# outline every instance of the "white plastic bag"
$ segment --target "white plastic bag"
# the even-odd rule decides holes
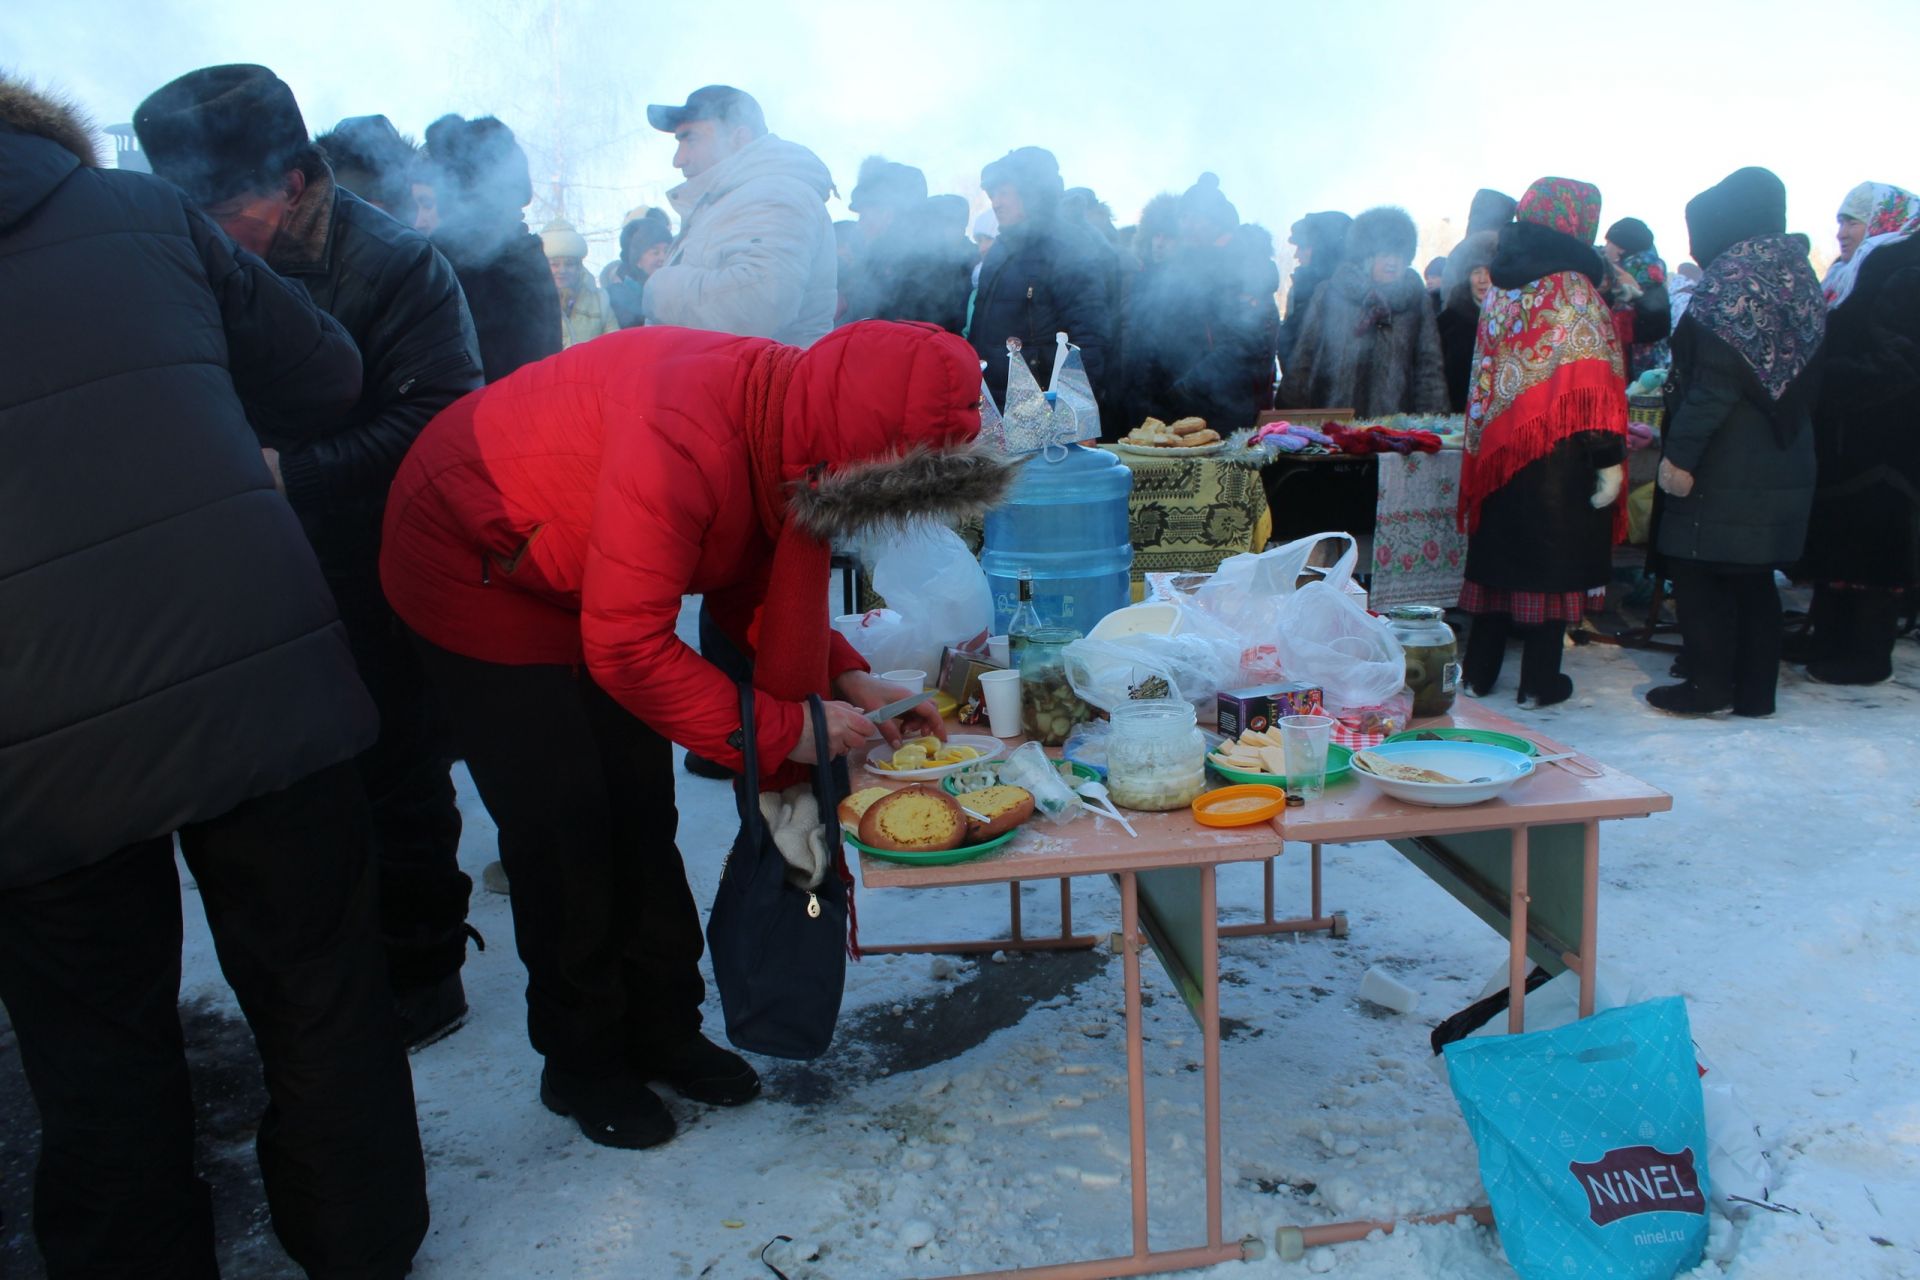
[[[1158,697],[1190,701],[1202,723],[1212,723],[1218,692],[1240,685],[1239,641],[1220,631],[1190,631],[1175,635],[1136,634],[1109,640],[1081,639],[1070,644],[1064,652],[1065,669],[1075,693],[1086,703],[1108,712],[1136,697]],[[1151,687],[1148,682],[1157,678],[1165,684],[1164,690]]]
[[[905,669],[936,669],[911,667],[909,660],[915,651],[916,637],[908,631],[905,618],[895,610],[885,608],[862,614],[845,615],[835,618],[832,625],[844,636],[874,672]]]
[[[1301,587],[1283,602],[1277,640],[1280,664],[1288,679],[1320,686],[1330,714],[1382,706],[1404,687],[1406,676],[1404,647],[1382,619],[1372,616],[1338,585],[1322,580]]]
[[[1358,559],[1357,541],[1348,533],[1329,532],[1311,535],[1259,553],[1244,553],[1224,559],[1212,577],[1193,592],[1193,603],[1251,643],[1269,644],[1280,623],[1280,606],[1298,590],[1299,579],[1310,572],[1320,574],[1319,580],[1343,588],[1350,581]],[[1317,548],[1327,540],[1343,540],[1347,546],[1331,568],[1309,568],[1309,562]]]
[[[864,548],[873,566],[873,589],[899,617],[901,634],[888,643],[889,654],[901,660],[882,663],[861,649],[876,671],[910,669],[938,672],[944,647],[983,643],[992,623],[992,599],[985,572],[961,539],[950,529],[926,519],[879,536]]]

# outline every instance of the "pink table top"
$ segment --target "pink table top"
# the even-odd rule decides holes
[[[945,866],[909,866],[860,853],[862,883],[871,888],[980,884],[1261,860],[1278,854],[1282,840],[1332,844],[1643,816],[1672,808],[1667,793],[1582,755],[1563,764],[1546,764],[1503,796],[1477,805],[1450,809],[1411,805],[1396,801],[1356,774],[1331,784],[1321,800],[1289,809],[1271,823],[1228,829],[1202,827],[1187,808],[1169,813],[1127,815],[1140,835],[1133,839],[1113,820],[1088,814],[1061,828],[1037,817],[1003,850],[969,862]],[[1450,716],[1417,723],[1415,727],[1448,724],[1501,731],[1534,740],[1546,755],[1570,749],[1519,725],[1463,695]],[[864,759],[856,753],[852,766],[859,771]]]

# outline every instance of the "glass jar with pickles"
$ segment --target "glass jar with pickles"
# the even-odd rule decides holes
[[[1444,611],[1437,606],[1401,605],[1390,608],[1388,615],[1391,631],[1405,648],[1406,686],[1413,699],[1411,713],[1416,719],[1447,714],[1454,703],[1461,672],[1455,634],[1444,619]]]
[[[1071,628],[1042,627],[1030,632],[1019,664],[1023,722],[1023,729],[1028,738],[1049,747],[1063,745],[1076,724],[1092,718],[1092,711],[1073,690],[1065,669],[1065,649],[1082,636]]]

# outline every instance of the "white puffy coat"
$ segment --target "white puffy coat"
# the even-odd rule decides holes
[[[809,149],[768,134],[667,194],[683,225],[666,264],[649,278],[643,301],[649,322],[769,338],[804,348],[831,329],[837,304],[837,256],[832,224],[824,203],[834,187],[827,167]]]

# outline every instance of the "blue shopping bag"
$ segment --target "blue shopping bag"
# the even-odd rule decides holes
[[[1666,1280],[1700,1262],[1707,1235],[1707,1142],[1701,1089],[1684,1001],[1675,997],[1610,1010],[1550,1031],[1459,1040],[1444,1049],[1450,1080],[1478,1149],[1481,1176],[1509,1261],[1524,1280]]]

